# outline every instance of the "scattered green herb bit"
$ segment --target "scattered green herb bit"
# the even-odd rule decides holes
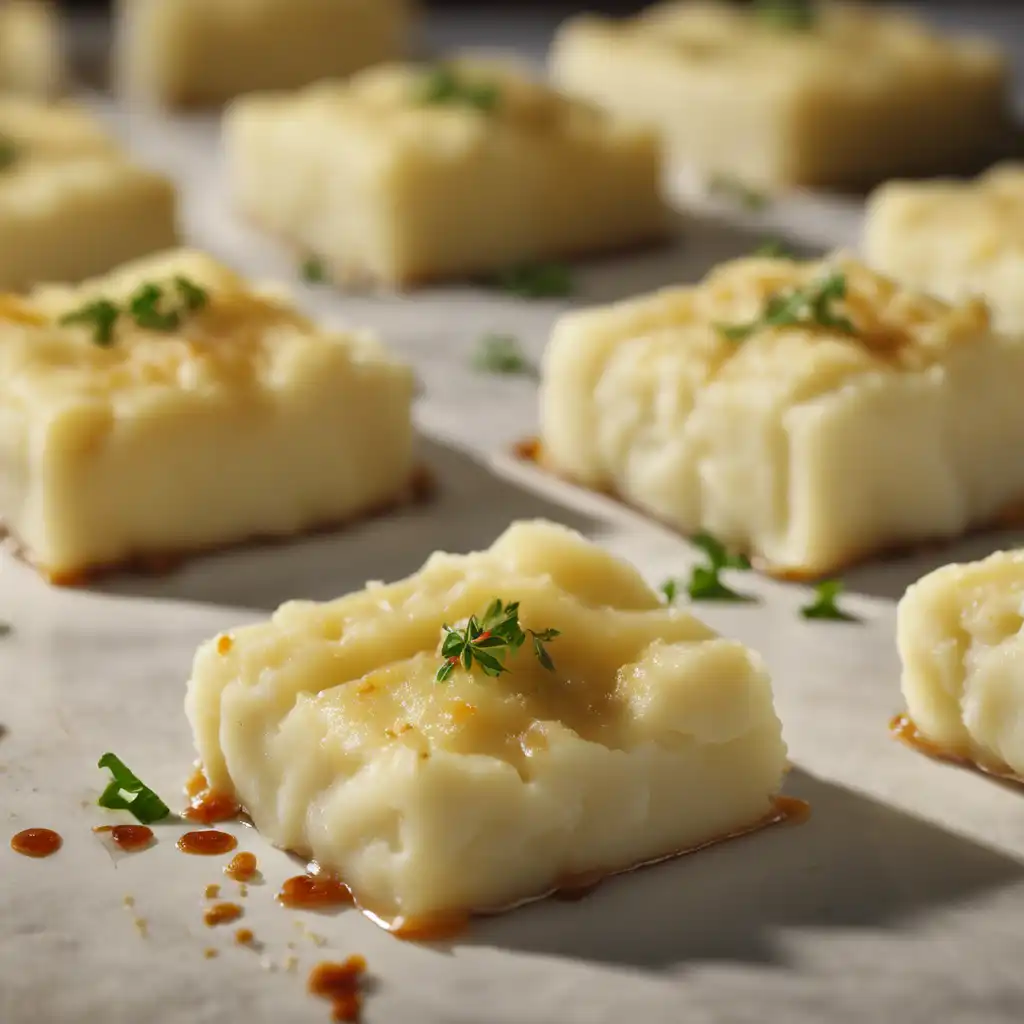
[[[59,324],[69,326],[80,325],[92,328],[94,343],[102,347],[112,345],[114,338],[114,330],[121,311],[110,300],[98,299],[60,317]]]
[[[754,251],[754,255],[768,258],[795,259],[795,254],[792,249],[779,239],[765,239]]]
[[[537,376],[537,369],[524,353],[518,340],[513,335],[491,333],[482,337],[472,357],[472,367],[478,371],[496,374]]]
[[[6,170],[16,162],[18,158],[18,149],[15,143],[8,137],[0,135],[0,171]]]
[[[843,591],[844,585],[840,580],[827,580],[818,584],[815,589],[815,598],[811,603],[801,608],[801,615],[806,619],[819,619],[839,621],[857,621],[857,617],[844,611],[838,607],[838,599]]]
[[[125,764],[112,753],[107,752],[98,761],[98,768],[110,770],[113,779],[98,800],[99,806],[109,809],[129,811],[141,824],[149,824],[163,820],[171,814],[170,809],[153,791],[143,784]],[[131,795],[134,799],[128,799],[124,794]]]
[[[419,95],[421,102],[432,105],[462,105],[472,107],[482,112],[490,112],[496,108],[500,100],[500,91],[496,83],[472,82],[460,77],[453,68],[440,65],[431,69],[422,83]]]
[[[492,281],[496,286],[505,291],[523,298],[535,299],[567,297],[573,293],[574,287],[570,268],[566,265],[557,263],[538,263],[536,264],[524,264],[509,268],[496,276]]]
[[[847,287],[845,275],[840,272],[832,272],[820,281],[788,293],[770,296],[760,318],[745,324],[718,326],[719,331],[729,340],[737,342],[743,341],[758,330],[763,328],[814,324],[852,335],[856,335],[856,328],[850,320],[834,311],[832,304],[845,298]]]
[[[128,312],[140,328],[161,331],[172,331],[178,328],[181,322],[181,312],[177,309],[165,310],[161,308],[164,293],[162,288],[154,283],[148,283],[140,286],[129,299]]]
[[[678,583],[673,577],[665,580],[660,589],[667,605],[673,605],[678,597]]]
[[[756,16],[764,23],[778,28],[794,30],[807,30],[814,26],[816,19],[813,3],[809,0],[755,0],[754,8]]]
[[[319,284],[325,282],[327,278],[326,269],[323,263],[318,257],[310,256],[302,264],[300,270],[301,278],[306,282],[312,284]]]
[[[190,312],[195,312],[204,308],[209,303],[209,295],[205,290],[187,278],[181,275],[176,275],[173,280],[174,285],[178,292],[185,309]]]
[[[445,660],[436,673],[436,682],[441,683],[447,680],[458,665],[468,670],[476,663],[487,677],[496,677],[508,671],[504,664],[506,655],[519,649],[530,635],[535,656],[545,669],[553,671],[555,666],[545,646],[561,634],[554,628],[538,632],[530,630],[524,632],[519,623],[519,602],[512,602],[506,605],[499,599],[494,599],[480,620],[471,615],[464,630],[457,630],[445,624],[441,655]]]
[[[693,569],[687,590],[691,600],[708,600],[746,602],[753,599],[729,588],[721,579],[721,572],[728,569],[745,571],[751,569],[751,563],[745,555],[732,553],[717,539],[706,533],[700,533],[692,538],[692,543],[704,553],[708,564]]]
[[[764,193],[756,191],[738,180],[725,175],[714,175],[709,182],[709,189],[711,193],[733,201],[750,211],[762,210],[768,205],[769,199]]]

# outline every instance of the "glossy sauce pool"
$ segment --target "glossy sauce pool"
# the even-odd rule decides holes
[[[13,836],[10,842],[11,849],[15,852],[28,857],[40,859],[51,856],[60,850],[63,844],[63,839],[57,832],[44,828],[30,828],[20,832]]]
[[[141,825],[121,825],[117,826],[97,826],[92,831],[97,834],[109,834],[112,841],[117,847],[125,852],[139,852],[153,844],[155,836],[151,828]]]
[[[231,834],[215,830],[203,830],[185,833],[178,841],[176,845],[179,850],[188,854],[206,856],[214,856],[226,854],[235,849],[237,845],[237,839]]]

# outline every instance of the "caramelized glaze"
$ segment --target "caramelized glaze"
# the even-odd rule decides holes
[[[44,828],[30,828],[20,832],[13,836],[10,842],[11,849],[15,852],[28,857],[40,859],[52,856],[62,847],[63,841],[61,836],[55,831]]]
[[[333,1013],[332,1019],[337,1022],[357,1022],[360,1018],[362,1003],[361,984],[367,968],[366,959],[354,954],[341,963],[323,962],[314,967],[308,978],[308,990],[311,994],[331,1001]]]
[[[139,852],[154,844],[154,831],[145,825],[119,825],[117,826],[98,826],[93,828],[93,832],[99,834],[108,834],[115,845],[124,852]]]
[[[237,839],[228,833],[214,830],[204,830],[185,833],[177,842],[177,848],[184,853],[195,855],[210,856],[222,855],[232,851],[237,845]]]
[[[208,928],[235,921],[242,917],[244,912],[242,907],[235,903],[216,903],[204,912],[204,922]]]
[[[250,852],[243,851],[236,854],[224,868],[224,874],[230,878],[241,883],[248,883],[258,874],[258,862],[256,856]]]

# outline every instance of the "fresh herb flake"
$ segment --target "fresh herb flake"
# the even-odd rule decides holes
[[[181,322],[181,312],[176,308],[166,309],[161,308],[164,292],[160,285],[148,283],[140,286],[129,299],[128,312],[137,325],[144,329],[169,332],[177,329]]]
[[[660,590],[667,605],[673,605],[677,599],[679,590],[677,581],[673,578],[669,578],[662,583]]]
[[[727,586],[721,579],[721,569],[707,566],[699,566],[694,568],[687,588],[690,599],[694,601],[716,601],[742,603],[752,602],[753,598],[748,595],[741,594]]]
[[[181,275],[176,275],[173,281],[175,287],[180,297],[185,310],[193,313],[207,307],[209,300],[209,295],[205,290],[187,278]]]
[[[511,652],[515,652],[530,638],[535,657],[546,670],[553,671],[555,666],[545,646],[561,634],[555,628],[542,631],[523,630],[519,622],[519,602],[506,603],[496,598],[478,621],[476,616],[470,616],[465,629],[459,630],[444,624],[444,637],[441,647],[441,657],[445,660],[435,675],[436,682],[444,683],[458,665],[469,671],[476,663],[486,677],[497,677],[509,671],[504,664],[505,657]]]
[[[816,22],[816,14],[812,0],[755,0],[754,7],[755,16],[763,23],[775,28],[804,31],[813,28]]]
[[[780,239],[766,239],[755,248],[753,255],[766,258],[795,259],[795,252]]]
[[[300,269],[300,276],[306,283],[313,284],[319,284],[324,283],[327,279],[326,268],[322,260],[314,256],[310,256],[302,262]]]
[[[17,162],[19,155],[18,147],[10,138],[4,135],[0,135],[0,172],[8,169]]]
[[[113,343],[115,327],[120,315],[120,309],[112,302],[105,299],[98,299],[64,315],[58,321],[61,326],[85,326],[93,331],[93,342],[100,347],[107,347]]]
[[[827,580],[816,585],[814,601],[800,609],[801,616],[807,619],[815,619],[853,622],[858,621],[855,616],[842,610],[838,606],[838,600],[844,589],[843,583],[838,580]]]
[[[768,298],[762,316],[747,323],[731,325],[719,324],[716,329],[728,340],[736,342],[744,341],[759,330],[774,327],[815,325],[851,335],[858,333],[850,319],[837,313],[833,306],[846,297],[847,285],[845,274],[838,272],[832,272],[819,281],[791,292],[774,295]]]
[[[472,367],[480,372],[504,375],[523,375],[533,377],[538,377],[538,370],[523,351],[518,339],[511,335],[491,333],[481,337],[472,356]]]
[[[528,299],[560,298],[570,296],[575,289],[570,268],[566,264],[550,263],[521,264],[507,269],[494,276],[491,283],[496,287],[511,294]]]
[[[691,538],[691,542],[705,554],[711,568],[716,570],[731,569],[746,571],[751,569],[751,561],[744,555],[730,552],[722,543],[708,533],[699,533]]]
[[[171,813],[169,808],[154,791],[145,786],[123,762],[112,753],[107,752],[101,757],[98,763],[99,769],[108,769],[113,778],[98,800],[99,807],[116,810],[127,810],[142,824],[151,824],[167,818]]]
[[[708,186],[711,193],[735,203],[747,210],[754,212],[762,210],[769,204],[769,197],[764,193],[756,190],[736,179],[726,175],[717,174],[709,180]]]
[[[497,84],[490,82],[471,81],[461,76],[451,67],[439,65],[429,70],[420,86],[419,101],[428,105],[460,105],[470,107],[487,114],[497,108],[501,97],[500,90]]]

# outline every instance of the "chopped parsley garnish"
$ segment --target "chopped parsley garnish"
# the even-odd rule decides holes
[[[727,569],[745,571],[752,567],[747,556],[730,553],[723,544],[706,532],[692,537],[692,543],[703,551],[707,564],[694,567],[686,589],[691,600],[745,602],[754,600],[750,596],[741,594],[733,590],[724,583],[721,577],[722,572]],[[679,593],[679,582],[670,578],[663,583],[661,590],[668,604],[673,604]]]
[[[751,188],[740,181],[731,177],[719,174],[712,177],[707,185],[711,193],[730,200],[750,211],[757,211],[765,208],[769,201],[768,196],[763,193]]]
[[[6,170],[14,164],[18,158],[18,149],[15,143],[11,139],[4,135],[0,135],[0,171]]]
[[[430,70],[422,82],[419,95],[420,101],[430,105],[459,105],[472,107],[482,112],[491,112],[496,108],[500,100],[500,89],[495,83],[472,81],[460,76],[453,68],[439,64]]]
[[[523,630],[519,622],[519,602],[505,604],[499,599],[494,599],[480,620],[471,615],[465,628],[459,630],[444,624],[445,635],[440,654],[445,660],[436,673],[436,683],[445,682],[459,664],[468,671],[476,663],[487,677],[496,677],[508,671],[504,663],[506,655],[521,648],[529,635],[535,656],[544,669],[552,672],[555,667],[545,645],[560,636],[560,630],[550,629],[539,632]]]
[[[535,264],[523,264],[509,268],[496,275],[491,281],[495,286],[509,293],[523,298],[534,299],[567,297],[573,293],[574,288],[571,271],[567,265],[558,263],[537,263]]]
[[[169,807],[150,789],[118,758],[112,753],[107,752],[98,761],[98,768],[109,770],[113,778],[98,800],[99,807],[116,810],[127,810],[142,824],[151,824],[167,818],[171,813]]]
[[[302,262],[300,269],[300,275],[303,280],[310,284],[317,284],[324,283],[327,278],[326,269],[322,261],[318,257],[310,256]]]
[[[843,592],[844,586],[840,580],[827,580],[816,585],[815,592],[815,598],[811,603],[801,608],[800,613],[806,619],[816,619],[853,622],[857,621],[857,617],[838,608],[838,599]]]
[[[208,293],[186,277],[179,275],[173,278],[170,286],[148,283],[141,285],[129,298],[127,307],[123,308],[108,299],[98,299],[64,315],[57,321],[62,325],[78,325],[92,328],[94,344],[105,348],[113,343],[116,326],[121,316],[129,316],[140,328],[159,331],[173,331],[180,326],[186,314],[204,308],[209,302]]]
[[[840,272],[832,272],[819,281],[791,292],[774,295],[768,299],[763,314],[757,319],[746,324],[720,325],[719,330],[729,341],[742,342],[760,329],[785,326],[816,325],[851,335],[856,335],[856,328],[848,318],[837,313],[833,307],[835,303],[844,299],[847,292],[846,276]]]
[[[482,337],[472,355],[472,367],[478,371],[495,374],[537,376],[537,369],[523,351],[518,339],[511,335],[491,333]]]
[[[67,313],[60,318],[59,324],[70,326],[79,325],[88,327],[92,330],[94,343],[101,347],[107,347],[113,343],[115,326],[120,315],[119,307],[108,300],[100,299],[89,303],[77,310]]]
[[[795,258],[795,252],[781,240],[772,238],[766,239],[757,246],[752,255],[769,258],[791,259]]]
[[[755,0],[754,5],[755,16],[764,23],[773,27],[794,30],[807,30],[814,26],[816,19],[814,4],[809,0]]]

